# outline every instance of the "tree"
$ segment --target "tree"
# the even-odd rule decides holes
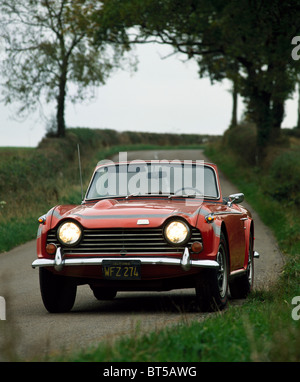
[[[111,43],[106,40],[97,40],[97,45],[93,44],[93,38],[87,32],[86,22],[92,23],[90,16],[95,10],[101,12],[101,1],[96,6],[92,0],[2,0],[0,6],[0,20],[3,27],[2,37],[5,42],[5,55],[2,61],[0,69],[1,76],[4,80],[2,84],[5,103],[19,102],[18,114],[23,115],[36,110],[43,100],[47,102],[56,101],[56,110],[57,136],[62,138],[65,134],[65,105],[67,94],[72,101],[83,100],[92,96],[94,87],[104,84],[108,77],[121,63],[125,47],[119,44],[112,47]],[[72,93],[69,86],[70,82],[77,87]]]
[[[262,153],[265,146],[279,135],[281,125],[284,115],[284,104],[286,100],[294,92],[297,69],[296,64],[291,58],[291,43],[292,37],[299,33],[299,22],[300,0],[294,0],[176,0],[106,0],[105,6],[119,12],[119,22],[122,17],[126,26],[139,26],[139,35],[133,42],[154,40],[161,43],[172,45],[176,51],[186,54],[188,58],[192,58],[198,61],[200,75],[209,75],[211,79],[219,81],[227,77],[236,85],[246,104],[248,117],[257,125],[257,140],[258,152]]]

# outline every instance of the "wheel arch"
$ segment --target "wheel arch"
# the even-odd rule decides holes
[[[246,268],[249,258],[249,253],[250,235],[252,238],[252,249],[254,252],[254,223],[252,219],[250,221],[250,219],[248,220],[249,224],[246,230],[245,231],[245,256],[244,267]],[[249,226],[250,224],[250,228]]]
[[[226,225],[224,221],[222,221],[221,226],[221,234],[222,232],[225,238],[227,250],[228,256],[229,269],[231,269],[231,259],[230,254],[229,241]]]

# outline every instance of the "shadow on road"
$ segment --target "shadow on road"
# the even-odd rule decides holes
[[[140,293],[124,293],[120,292],[114,300],[108,301],[97,301],[92,295],[90,300],[85,302],[85,301],[75,305],[71,313],[84,313],[88,314],[93,313],[118,313],[122,314],[127,313],[186,313],[193,313],[199,311],[195,299],[195,295],[192,291],[191,294],[185,293],[180,293],[176,294],[173,292],[172,294],[154,293],[150,294]]]

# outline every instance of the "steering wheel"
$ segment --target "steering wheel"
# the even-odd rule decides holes
[[[185,187],[178,189],[175,193],[174,191],[174,195],[176,195],[180,192],[182,191],[191,190],[195,191],[195,193],[191,194],[186,194],[189,195],[196,195],[198,194],[199,196],[203,196],[203,194],[199,189],[192,187]]]

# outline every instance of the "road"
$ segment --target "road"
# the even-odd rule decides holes
[[[30,359],[46,357],[60,351],[68,352],[89,345],[95,344],[101,341],[112,341],[122,334],[148,332],[179,321],[186,322],[191,319],[202,320],[209,315],[196,311],[193,307],[194,290],[165,292],[141,293],[119,293],[115,301],[101,302],[96,300],[88,286],[82,286],[78,288],[77,297],[73,310],[67,314],[49,314],[45,309],[41,300],[39,288],[38,271],[31,268],[31,264],[35,257],[35,241],[31,241],[6,253],[0,255],[0,296],[4,296],[6,303],[6,321],[0,321],[0,360]],[[283,259],[272,233],[261,221],[258,216],[245,201],[243,205],[251,209],[255,222],[255,248],[261,255],[260,259],[255,260],[255,288],[267,288],[276,280],[283,264]],[[192,150],[186,151],[148,151],[128,153],[128,160],[139,159],[192,159],[197,160],[206,159],[201,150]],[[228,195],[242,190],[238,190],[221,174],[222,195]]]

